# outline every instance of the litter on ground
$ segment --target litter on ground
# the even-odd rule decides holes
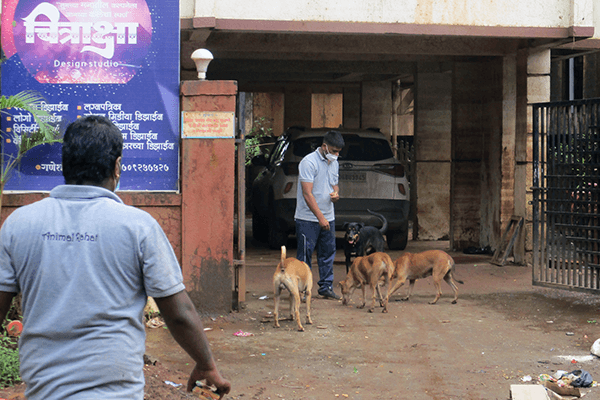
[[[245,332],[241,330],[239,330],[233,334],[234,336],[243,337],[254,336],[254,334],[249,332]]]

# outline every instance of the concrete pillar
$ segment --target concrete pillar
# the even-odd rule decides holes
[[[413,236],[419,240],[439,240],[448,238],[450,227],[450,210],[451,138],[452,114],[451,110],[452,96],[452,70],[436,63],[419,63],[416,79],[415,116],[415,171],[416,181],[411,190],[417,190],[417,207],[416,214],[417,226],[413,228]]]
[[[181,156],[182,230],[182,271],[187,291],[199,312],[206,313],[226,313],[231,311],[233,302],[233,230],[234,212],[235,152],[234,126],[231,127],[231,137],[214,138],[211,131],[202,138],[185,138],[189,136],[202,136],[204,135],[189,135],[191,128],[186,127],[185,122],[182,134]],[[213,119],[234,115],[236,105],[237,83],[233,81],[183,81],[181,87],[181,106],[183,112],[210,112]]]
[[[527,124],[527,50],[522,50],[516,53],[516,111],[515,153],[514,194],[514,214],[526,218],[520,234],[516,241],[514,249],[515,263],[520,264],[527,264],[526,252],[532,250],[531,244],[527,246],[527,241],[531,242],[531,236],[528,232],[528,225],[530,228],[532,217],[531,209],[528,205],[532,197],[531,191],[532,183],[532,144],[530,141],[531,135],[528,135]]]
[[[526,102],[527,104],[526,123],[521,124],[526,126],[526,134],[527,140],[525,161],[524,165],[522,157],[518,160],[520,168],[525,168],[526,172],[522,172],[519,168],[516,172],[521,175],[525,174],[526,186],[525,200],[526,214],[526,220],[524,226],[525,262],[531,262],[530,256],[533,249],[532,238],[532,207],[529,202],[533,199],[533,194],[531,190],[533,169],[532,165],[533,157],[532,153],[533,143],[533,110],[531,103],[549,102],[551,97],[551,50],[542,50],[538,51],[530,50],[526,63],[527,81]]]
[[[377,81],[373,82],[363,82],[362,87],[361,122],[362,128],[378,128],[389,137],[391,136],[391,123],[392,101],[392,83],[388,81]]]
[[[526,90],[527,84],[527,53],[523,51],[508,55],[503,58],[502,103],[502,161],[501,212],[500,216],[503,233],[513,215],[523,217],[527,222],[527,192],[532,185],[528,183],[527,152],[526,110],[527,106]],[[525,247],[526,229],[524,224],[513,247],[514,260],[516,264],[525,264]],[[532,57],[540,61],[546,60],[543,56],[537,54]],[[544,69],[549,75],[550,67],[549,61]]]
[[[549,50],[541,50],[537,51],[531,50],[528,56],[527,63],[527,101],[529,104],[533,103],[546,102],[550,102],[550,71],[551,51]],[[528,107],[528,132],[532,132],[532,107]]]

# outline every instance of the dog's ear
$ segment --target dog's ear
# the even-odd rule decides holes
[[[348,227],[349,223],[348,222],[344,222],[343,226],[342,224],[342,229],[344,230]]]
[[[361,222],[357,225],[359,225],[360,229],[364,228],[365,224],[364,226],[364,223]]]

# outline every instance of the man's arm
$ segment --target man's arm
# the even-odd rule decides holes
[[[302,192],[304,198],[308,206],[311,211],[318,219],[320,227],[324,230],[329,230],[330,228],[329,223],[321,211],[318,207],[317,202],[312,192],[313,186],[313,182],[301,182]]]
[[[231,386],[229,381],[224,379],[218,370],[207,340],[202,323],[198,314],[186,291],[184,290],[174,295],[162,298],[154,298],[155,301],[172,335],[180,346],[189,354],[196,363],[188,381],[187,390],[192,391],[197,380],[206,379],[208,384],[216,386],[221,397],[230,392]]]
[[[0,291],[0,325],[3,323],[6,316],[10,308],[12,301],[13,298],[15,297],[16,293]]]

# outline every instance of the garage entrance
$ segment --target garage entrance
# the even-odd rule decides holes
[[[600,217],[599,213],[600,195],[600,99],[533,104],[533,249],[533,285],[600,292]]]

